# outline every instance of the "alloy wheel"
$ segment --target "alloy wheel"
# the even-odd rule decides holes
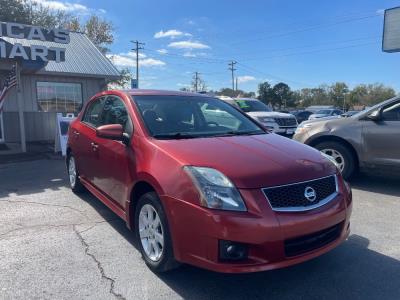
[[[146,255],[150,260],[155,262],[159,260],[163,254],[164,246],[164,233],[162,224],[159,216],[156,210],[153,206],[149,204],[145,204],[141,209],[139,215],[139,234],[142,246]]]
[[[68,167],[68,171],[70,183],[71,187],[74,187],[76,183],[76,177],[77,177],[75,161],[73,156],[72,155],[69,159]]]
[[[342,154],[341,153],[334,149],[322,149],[320,151],[327,155],[331,156],[336,162],[341,172],[343,172],[343,171],[345,167],[345,160]]]

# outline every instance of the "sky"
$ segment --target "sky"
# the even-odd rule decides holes
[[[115,40],[110,55],[118,68],[129,67],[135,75],[135,54],[130,50],[135,46],[130,42],[135,39],[146,44],[140,52],[140,87],[176,90],[190,85],[194,72],[198,71],[209,89],[217,90],[223,87],[231,87],[231,75],[228,64],[232,60],[237,61],[235,75],[238,79],[238,88],[247,91],[256,91],[259,83],[265,81],[275,84],[282,81],[294,89],[306,88],[341,81],[345,82],[351,87],[361,83],[381,83],[391,86],[400,92],[400,53],[382,53],[383,9],[400,6],[400,1],[386,0],[338,0],[332,1],[310,0],[268,0],[228,1],[140,0],[78,0],[61,1],[40,0],[44,5],[78,14],[84,18],[91,14],[96,14],[113,22],[115,26]]]

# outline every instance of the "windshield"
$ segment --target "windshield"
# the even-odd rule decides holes
[[[320,110],[316,112],[316,114],[320,114],[329,115],[331,112],[331,110]]]
[[[245,112],[270,112],[271,110],[269,107],[260,101],[256,100],[247,100],[239,99],[234,101],[239,105],[240,109],[244,111]]]
[[[381,107],[382,106],[384,106],[389,103],[396,100],[400,99],[399,97],[394,97],[377,104],[371,107],[361,111],[357,113],[350,117],[354,118],[358,118],[362,116],[366,115],[371,112]]]
[[[138,108],[149,132],[153,137],[161,139],[175,139],[239,135],[262,134],[266,133],[264,130],[232,106],[218,99],[206,97],[184,96],[135,96],[134,100]]]

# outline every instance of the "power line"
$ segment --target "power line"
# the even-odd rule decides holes
[[[235,45],[240,43],[256,41],[273,38],[281,37],[308,31],[315,30],[322,28],[330,27],[343,24],[372,18],[376,17],[381,16],[380,14],[376,13],[375,14],[361,17],[353,18],[349,19],[325,24],[323,23],[317,25],[311,26],[304,28],[299,29],[281,33],[273,34],[257,38],[248,39],[244,40],[238,40],[230,44],[231,45]]]
[[[312,86],[309,84],[305,84],[307,83],[295,81],[284,78],[271,74],[259,70],[253,67],[247,65],[240,62],[237,63],[241,66],[241,68],[247,69],[249,71],[253,73],[257,73],[263,76],[270,77],[274,78],[280,81],[290,82],[296,84],[306,86]]]
[[[231,71],[232,81],[232,90],[235,90],[234,81],[234,71],[238,70],[233,67],[237,64],[237,62],[232,60],[228,65],[229,65],[229,68],[227,68]]]
[[[243,61],[248,61],[264,59],[269,59],[287,57],[300,55],[318,53],[323,52],[327,52],[340,50],[358,47],[363,46],[372,45],[381,42],[376,41],[374,42],[364,43],[360,44],[356,44],[347,46],[332,48],[324,49],[320,49],[309,51],[308,51],[293,53],[278,55],[265,57],[261,57],[246,59],[241,60]]]
[[[138,40],[134,41],[130,41],[135,44],[135,48],[131,49],[136,52],[136,74],[137,88],[139,88],[139,50],[143,49],[145,48],[141,47],[145,45],[145,43],[140,42]]]

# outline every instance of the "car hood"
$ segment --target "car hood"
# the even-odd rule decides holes
[[[172,157],[183,166],[188,165],[214,168],[220,171],[230,178],[237,188],[261,188],[309,180],[326,176],[336,172],[334,165],[320,155],[318,151],[310,147],[289,139],[273,134],[260,134],[262,135],[203,138],[172,140],[154,140],[158,148]]]
[[[329,115],[327,114],[313,114],[308,118],[318,118],[329,117]]]
[[[353,123],[355,119],[351,117],[346,118],[342,117],[338,116],[340,117],[334,116],[336,117],[331,117],[321,118],[317,119],[307,120],[301,123],[301,125],[310,124],[312,123],[313,125],[318,126],[324,125],[330,128],[334,126],[336,127],[337,126],[345,125],[349,123]]]
[[[287,118],[294,117],[293,115],[285,113],[275,112],[248,112],[246,113],[252,117],[272,117]]]

